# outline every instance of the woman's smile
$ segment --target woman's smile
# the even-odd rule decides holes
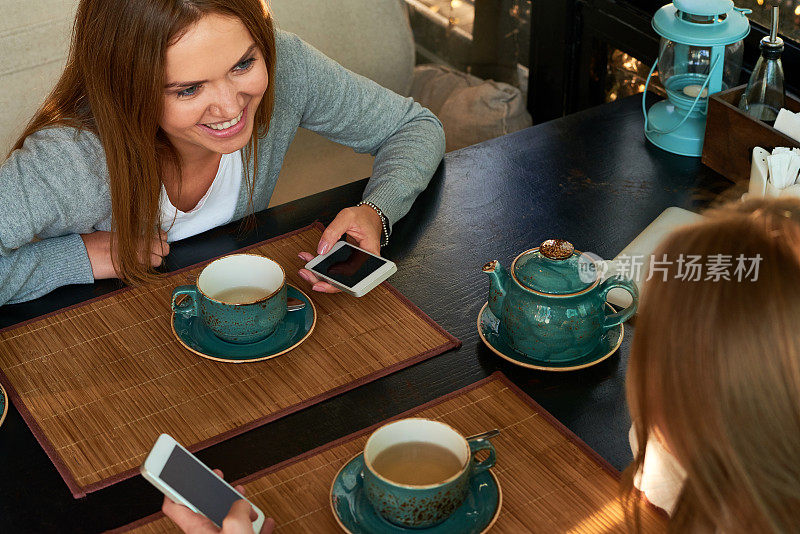
[[[247,124],[247,106],[235,118],[225,121],[213,123],[200,123],[197,125],[205,134],[218,138],[226,138],[234,136],[244,131]]]

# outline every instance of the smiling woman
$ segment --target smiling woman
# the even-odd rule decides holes
[[[221,155],[234,153],[243,147],[252,136],[254,122],[253,113],[247,113],[248,109],[257,110],[268,87],[269,75],[263,56],[244,24],[237,18],[211,13],[204,17],[166,50],[164,98],[160,127],[179,155],[183,166],[180,174],[173,168],[161,178],[171,204],[183,212],[190,212],[204,196],[214,181],[221,162]],[[185,181],[181,179],[181,174],[195,178]],[[177,213],[170,230],[174,229]]]
[[[183,154],[194,156],[186,159],[200,159],[238,150],[252,133],[253,119],[245,113],[248,108],[256,110],[268,86],[269,74],[262,56],[246,28],[239,19],[210,13],[188,31],[166,51],[165,78],[170,81],[165,86],[164,108],[160,126],[175,147]],[[205,58],[201,63],[195,58]]]
[[[133,284],[151,280],[170,247],[167,243],[243,217],[267,206],[289,144],[300,126],[377,158],[361,205],[343,210],[325,231],[317,252],[324,252],[345,233],[366,249],[378,254],[383,231],[406,214],[415,198],[426,186],[444,152],[443,130],[434,115],[419,105],[341,67],[292,34],[275,29],[264,0],[80,0],[67,65],[59,80],[0,168],[0,304],[36,298],[62,285],[118,276]],[[304,271],[302,275],[319,291],[334,290]]]

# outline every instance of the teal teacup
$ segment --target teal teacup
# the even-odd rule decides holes
[[[205,267],[198,278],[196,285],[177,286],[172,295],[172,310],[186,317],[199,316],[213,333],[222,340],[234,343],[253,343],[264,339],[271,334],[287,314],[287,300],[284,269],[278,263],[268,258],[252,254],[234,254],[215,260]],[[178,301],[178,297],[186,295],[182,301]]]
[[[421,528],[429,527],[445,520],[462,504],[468,493],[470,479],[495,465],[496,454],[493,445],[486,439],[468,440],[447,424],[422,418],[412,418],[389,423],[376,430],[367,441],[364,451],[364,488],[367,499],[376,511],[387,520],[402,527]],[[375,469],[375,462],[380,454],[396,444],[432,444],[445,448],[457,458],[457,471],[443,480],[434,483],[420,484],[400,482],[388,478]],[[479,463],[474,455],[481,450],[489,450],[489,457]],[[409,466],[408,471],[423,469],[422,464],[413,464],[414,460],[406,458]]]

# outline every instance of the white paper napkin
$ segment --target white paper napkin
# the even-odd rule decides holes
[[[799,142],[800,142],[800,114],[795,113],[783,108],[779,110],[776,120],[774,124],[774,128]]]
[[[649,275],[652,254],[664,238],[676,228],[702,220],[703,216],[678,207],[670,207],[665,210],[613,259],[604,261],[604,279],[614,275],[620,275],[635,282],[640,292],[640,302],[644,284]],[[629,292],[619,288],[614,288],[608,294],[607,301],[616,306],[627,307],[633,302]]]
[[[787,151],[774,153],[768,158],[769,176],[770,182],[778,189],[783,189],[793,184],[797,176],[790,176],[789,172],[792,156],[791,152]]]

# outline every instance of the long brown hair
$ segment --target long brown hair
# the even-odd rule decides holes
[[[641,472],[649,439],[662,439],[688,475],[669,524],[669,532],[797,532],[800,515],[800,200],[783,199],[729,204],[709,213],[707,220],[671,234],[656,252],[656,259],[670,262],[667,275],[657,274],[646,285],[636,327],[627,374],[627,395],[638,443],[642,445],[624,476],[624,491],[630,523],[638,527],[638,502],[641,496],[633,486],[634,475]],[[729,262],[728,281],[706,269],[697,281],[680,279],[691,255],[702,257],[703,264]],[[741,256],[744,270],[736,271]],[[751,269],[758,262],[758,273]]]
[[[175,42],[194,24],[208,13],[238,17],[250,33],[266,62],[269,85],[254,115],[253,133],[243,152],[245,181],[252,203],[254,180],[249,174],[247,162],[252,158],[254,170],[258,164],[258,138],[267,132],[274,102],[275,39],[271,16],[264,0],[81,0],[78,7],[66,66],[57,84],[13,147],[12,152],[22,146],[26,137],[40,129],[60,125],[91,131],[99,137],[104,149],[108,170],[116,246],[112,248],[121,277],[133,284],[153,279],[153,271],[139,260],[140,243],[150,243],[157,229],[161,181],[165,163],[180,172],[180,157],[159,126],[163,106],[165,54],[167,47]]]

